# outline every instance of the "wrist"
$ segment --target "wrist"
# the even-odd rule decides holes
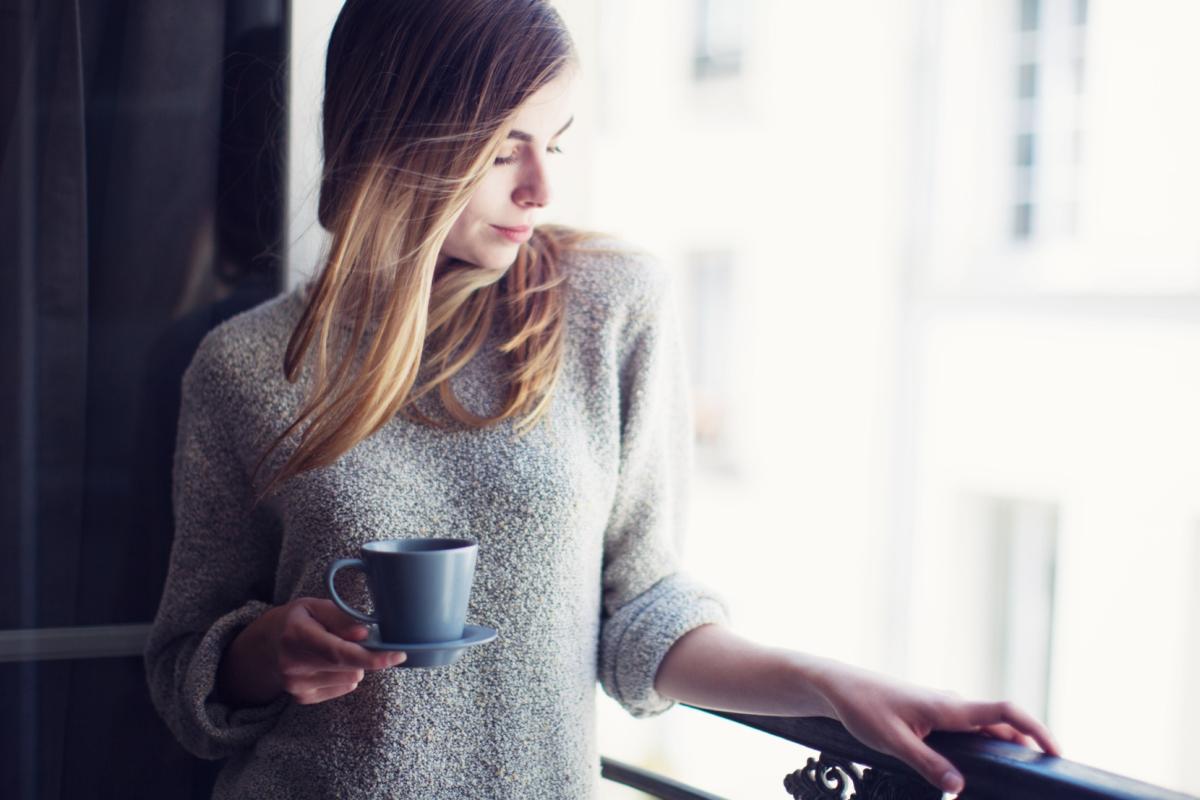
[[[240,630],[227,646],[218,669],[217,682],[217,694],[232,705],[263,705],[274,699],[282,690],[282,680],[274,666],[274,648],[272,642],[272,626],[281,608],[275,607],[265,612]]]
[[[786,651],[786,659],[791,675],[789,685],[794,686],[800,695],[792,702],[798,707],[805,709],[805,713],[796,716],[822,716],[838,720],[836,711],[829,698],[833,675],[837,670],[838,662],[824,657],[793,651]]]

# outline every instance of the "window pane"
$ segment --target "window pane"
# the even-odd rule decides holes
[[[1039,0],[1021,0],[1020,13],[1020,29],[1024,31],[1032,31],[1037,29],[1039,25],[1040,5]]]
[[[1019,134],[1017,137],[1017,165],[1026,167],[1034,165],[1034,134]]]
[[[1014,225],[1013,234],[1016,239],[1026,239],[1030,237],[1032,232],[1032,204],[1028,203],[1020,203],[1015,206],[1014,213]]]
[[[1019,66],[1018,85],[1018,97],[1024,99],[1034,98],[1036,96],[1037,86],[1038,69],[1036,64],[1023,64]]]

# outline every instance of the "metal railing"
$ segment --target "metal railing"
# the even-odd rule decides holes
[[[0,663],[135,656],[140,657],[151,625],[146,623],[114,625],[0,630]]]
[[[964,775],[966,788],[960,797],[969,800],[1199,800],[1194,797],[996,739],[973,734],[933,732],[924,741],[951,761]],[[943,795],[902,761],[864,746],[837,721],[823,717],[795,718],[743,714],[689,707],[742,724],[818,752],[805,765],[780,778],[780,796],[803,800],[822,798],[854,798],[861,800],[940,800]],[[716,800],[717,796],[664,777],[602,757],[602,777],[666,800]]]

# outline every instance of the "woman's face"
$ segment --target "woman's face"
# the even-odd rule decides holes
[[[558,160],[563,157],[558,148],[561,136],[573,120],[572,99],[574,81],[571,69],[566,69],[560,76],[537,91],[519,109],[498,158],[490,167],[450,230],[438,257],[438,268],[454,259],[489,269],[506,270],[514,263],[520,244],[528,239],[552,196],[552,186]]]

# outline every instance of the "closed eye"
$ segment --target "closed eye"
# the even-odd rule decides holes
[[[497,157],[494,162],[497,165],[505,165],[513,163],[518,160],[519,156],[517,152],[512,155],[503,157]],[[547,152],[558,154],[562,154],[563,150],[558,146],[547,147]]]

